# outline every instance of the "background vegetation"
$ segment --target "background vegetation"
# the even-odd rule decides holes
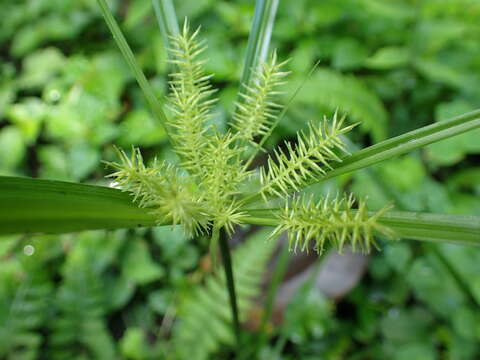
[[[109,232],[100,231],[58,236],[11,236],[0,241],[0,359],[98,359],[201,358],[215,351],[222,360],[231,341],[219,310],[215,328],[208,314],[209,298],[219,308],[228,310],[227,299],[216,293],[205,257],[206,241],[185,239],[179,231],[158,228]],[[480,6],[476,0],[391,0],[301,0],[281,2],[272,41],[282,59],[290,57],[290,92],[304,80],[316,61],[321,60],[319,68],[309,78],[274,135],[276,140],[290,137],[309,120],[339,108],[361,124],[351,139],[362,146],[480,107],[480,25]],[[164,132],[153,121],[132,76],[110,36],[94,0],[0,0],[2,23],[0,34],[0,174],[107,184],[101,159],[114,160],[113,146],[140,146],[145,156],[172,157]],[[261,352],[269,360],[276,351],[282,359],[311,358],[342,359],[475,359],[480,352],[480,279],[480,253],[477,249],[443,244],[435,248],[406,242],[381,245],[382,253],[373,255],[366,275],[353,292],[337,303],[327,299],[315,287],[306,287],[286,310],[283,325],[269,329],[270,342]],[[375,167],[376,181],[365,170],[321,184],[320,191],[334,191],[346,187],[360,196],[368,195],[371,208],[380,207],[391,199],[404,210],[480,215],[480,133],[477,129]],[[209,46],[207,71],[215,74],[214,82],[221,90],[215,121],[224,125],[226,110],[232,108],[253,12],[254,1],[175,1],[180,20],[187,15],[194,26],[201,25]],[[159,94],[166,92],[166,48],[148,0],[117,1],[110,1],[139,60]],[[264,264],[268,254],[259,253],[246,268],[248,289],[258,291],[259,275],[247,269],[253,264]],[[194,355],[182,352],[210,326]],[[262,233],[246,237],[248,241],[262,241]]]

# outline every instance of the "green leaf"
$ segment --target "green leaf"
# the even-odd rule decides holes
[[[7,109],[7,118],[20,129],[25,140],[31,143],[36,140],[40,131],[41,125],[46,113],[46,108],[45,104],[35,97],[27,98],[21,103],[14,104]]]
[[[139,359],[137,360],[145,359],[148,351],[146,338],[144,333],[142,329],[137,327],[129,327],[121,339],[119,344],[122,355],[127,359]]]
[[[373,69],[379,69],[383,70],[396,68],[407,65],[410,58],[409,50],[403,47],[390,46],[381,48],[373,55],[365,61],[366,66]]]
[[[44,49],[38,50],[25,57],[23,61],[23,71],[21,76],[19,79],[19,83],[22,88],[30,89],[44,86],[58,73],[62,70],[66,62],[64,55],[56,48],[51,47]]]
[[[426,149],[426,154],[428,157],[428,161],[441,166],[445,166],[452,165],[462,160],[466,154],[473,153],[480,153],[480,143],[478,139],[480,135],[480,130],[475,130],[461,135],[454,138],[448,139],[442,142],[430,145]],[[468,102],[461,100],[456,100],[451,102],[439,104],[435,110],[435,117],[437,122],[444,121],[449,118],[475,109]]]
[[[151,257],[147,245],[143,239],[137,238],[130,242],[129,242],[122,268],[123,275],[126,279],[131,280],[136,284],[143,285],[159,279],[164,276],[164,269],[154,262]]]
[[[22,136],[21,131],[15,126],[8,126],[1,129],[0,136],[0,174],[11,170],[15,167],[20,164],[25,154],[26,146],[25,141]]]
[[[142,145],[147,146],[152,146],[162,142],[166,136],[165,130],[163,128],[156,126],[155,122],[147,111],[143,109],[136,110],[133,110],[129,112],[119,126],[120,130],[120,135],[117,143],[124,147],[128,147],[134,145],[138,146]]]
[[[352,38],[346,38],[344,39],[340,39],[335,45],[334,52],[333,50],[332,65],[333,67],[340,70],[350,70],[358,68],[362,63],[366,57],[367,53],[366,49],[363,44],[359,41]]]
[[[180,32],[176,14],[175,9],[171,0],[152,0],[156,18],[158,23],[160,27],[165,40],[165,44],[169,42],[169,36],[177,37]]]
[[[393,159],[384,163],[382,167],[380,167],[380,174],[382,174],[387,183],[403,191],[406,191],[419,188],[425,181],[426,173],[423,165],[419,158],[408,155],[398,159]]]
[[[249,84],[251,80],[254,71],[261,62],[265,61],[270,45],[271,34],[275,20],[276,13],[278,6],[279,0],[258,0],[256,4],[253,22],[248,41],[243,72],[240,83],[243,84]],[[244,88],[240,90],[243,92]]]
[[[9,177],[0,177],[0,234],[44,232],[55,233],[73,232],[92,229],[102,229],[131,228],[141,226],[155,226],[155,220],[147,209],[140,209],[132,202],[132,198],[119,190],[105,187],[36,179]]]

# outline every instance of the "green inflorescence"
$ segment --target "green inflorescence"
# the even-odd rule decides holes
[[[199,59],[205,49],[204,43],[198,40],[199,29],[191,34],[186,21],[180,34],[171,40],[171,61],[176,70],[170,77],[170,106],[172,115],[166,123],[175,153],[179,156],[179,166],[155,160],[152,167],[146,167],[138,149],[133,150],[131,157],[119,150],[120,163],[109,163],[117,171],[110,175],[123,190],[131,192],[139,206],[151,209],[160,224],[181,224],[189,235],[196,235],[210,232],[212,227],[223,228],[229,233],[233,233],[235,225],[245,223],[247,199],[258,195],[268,203],[272,197],[280,197],[284,203],[284,211],[276,215],[279,224],[273,233],[274,237],[286,230],[293,249],[308,250],[313,239],[317,250],[321,251],[327,242],[341,250],[345,244],[368,252],[374,244],[374,232],[390,236],[392,231],[378,223],[378,218],[386,209],[373,214],[368,212],[364,201],[358,202],[358,210],[353,210],[355,203],[353,197],[340,197],[314,202],[302,196],[290,197],[300,191],[312,180],[320,181],[332,168],[331,162],[342,162],[342,157],[349,156],[341,137],[356,125],[345,125],[345,118],[335,114],[331,122],[325,117],[321,122],[310,122],[306,132],[299,132],[295,145],[286,142],[286,150],[274,150],[275,157],[267,160],[267,166],[257,171],[247,169],[249,162],[243,161],[246,154],[260,147],[254,140],[267,136],[275,125],[281,106],[274,101],[287,73],[281,69],[286,62],[278,62],[276,54],[254,71],[254,76],[250,84],[243,84],[244,90],[233,116],[232,129],[222,133],[212,125],[212,107],[216,100],[211,96],[215,93],[203,68],[204,60]],[[255,176],[259,177],[261,185],[257,192],[248,196],[242,194],[242,186]]]
[[[377,219],[390,208],[386,207],[381,210],[372,214],[368,212],[365,201],[359,201],[357,210],[352,210],[356,199],[351,195],[347,197],[338,196],[331,199],[327,196],[321,200],[316,202],[303,196],[296,198],[286,206],[280,216],[280,223],[272,234],[272,238],[287,231],[290,248],[295,251],[299,249],[307,252],[311,247],[311,242],[314,242],[314,248],[318,253],[322,253],[326,244],[332,246],[341,252],[346,243],[354,250],[359,250],[366,253],[370,252],[372,246],[376,246],[374,234],[380,233],[388,237],[393,237],[393,232],[387,227],[378,223]]]

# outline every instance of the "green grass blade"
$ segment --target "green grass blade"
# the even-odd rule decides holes
[[[381,223],[390,227],[395,230],[400,237],[408,239],[437,242],[449,242],[459,244],[476,245],[480,245],[480,217],[476,216],[467,216],[410,212],[389,212],[380,218]]]
[[[380,162],[425,146],[460,134],[480,127],[480,109],[475,111],[417,129],[379,143],[354,153],[350,156],[345,157],[341,163],[336,164],[332,164],[333,170],[328,172],[321,181],[376,164]]]
[[[144,94],[156,120],[165,128],[168,135],[168,130],[166,126],[167,119],[162,107],[154,91],[137,62],[134,55],[125,38],[118,24],[112,14],[105,0],[97,0],[102,12],[102,14],[112,34],[114,39],[133,73],[141,89]]]
[[[379,222],[393,229],[400,238],[433,242],[475,245],[480,245],[480,216],[468,216],[444,214],[437,214],[413,212],[392,212],[387,213],[379,218]],[[245,210],[248,215],[244,221],[249,224],[269,226],[275,226],[279,223],[275,215],[278,209],[267,209],[249,210]]]
[[[152,0],[153,5],[156,18],[161,30],[162,34],[164,35],[165,43],[168,44],[170,35],[176,37],[179,33],[179,26],[174,6],[171,0]]]
[[[279,0],[257,0],[255,10],[253,22],[249,36],[245,58],[244,68],[241,79],[241,84],[249,84],[251,80],[253,72],[261,62],[265,60],[269,49],[271,36],[278,6]],[[243,86],[240,91],[240,93],[244,91]]]
[[[55,181],[14,177],[0,177],[0,234],[27,233],[45,232],[50,233],[57,233],[74,232],[83,230],[102,229],[131,228],[141,226],[155,226],[155,220],[146,209],[141,209],[132,203],[132,198],[128,194],[112,188]]]
[[[330,170],[319,180],[314,180],[307,184],[307,186],[347,173],[367,167],[433,143],[449,138],[480,127],[480,109],[475,111],[417,129],[379,143],[356,152],[351,155],[343,157],[342,162],[335,163],[331,163],[332,170]],[[261,195],[257,193],[248,195],[242,200],[244,204],[249,204],[261,200]]]

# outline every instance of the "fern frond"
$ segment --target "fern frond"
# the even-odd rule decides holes
[[[230,324],[232,316],[230,310],[225,278],[224,273],[220,272],[212,275],[207,278],[204,285],[197,285],[190,293],[183,296],[178,308],[179,321],[175,324],[172,341],[176,350],[177,359],[193,359],[197,360],[217,358],[212,354],[219,349],[222,344],[234,344],[235,337]],[[233,251],[233,270],[239,305],[239,314],[242,321],[246,320],[255,298],[260,293],[262,276],[265,271],[269,259],[276,247],[276,241],[263,241],[271,230],[265,229],[256,233],[245,242]],[[204,324],[208,324],[207,329]]]
[[[102,279],[101,273],[92,258],[79,253],[74,256],[70,256],[64,265],[62,283],[53,299],[55,299],[55,316],[50,324],[51,330],[46,358],[55,360],[89,358],[111,360],[115,359],[115,346],[112,337],[109,332],[103,317],[107,307],[104,289],[105,285]]]
[[[302,197],[298,197],[286,205],[280,216],[280,223],[270,236],[275,237],[287,230],[290,248],[294,250],[300,249],[308,252],[311,246],[311,241],[315,242],[315,249],[318,253],[322,253],[325,245],[330,245],[341,252],[345,245],[349,245],[354,251],[358,249],[363,252],[369,253],[372,246],[376,247],[374,234],[379,233],[389,237],[393,237],[393,232],[388,228],[378,223],[377,219],[390,209],[386,207],[373,214],[368,212],[365,201],[358,201],[358,209],[353,209],[355,200],[351,194],[349,197],[336,197],[332,199],[326,197],[318,202]]]
[[[342,126],[346,117],[339,118],[335,112],[331,127],[325,116],[322,121],[317,124],[309,123],[309,129],[308,133],[300,132],[297,136],[297,144],[294,149],[290,142],[286,142],[287,151],[275,150],[275,161],[270,157],[267,164],[268,172],[263,167],[260,172],[260,178],[262,186],[260,191],[262,196],[266,200],[268,194],[282,197],[286,196],[293,191],[299,191],[302,186],[306,185],[309,180],[316,179],[321,179],[331,167],[329,163],[333,161],[341,162],[341,158],[335,153],[338,151],[348,153],[340,136],[351,130],[355,125]]]
[[[336,109],[349,114],[349,118],[359,123],[360,131],[370,133],[376,142],[385,139],[386,135],[386,125],[388,121],[388,114],[379,96],[361,79],[352,75],[347,75],[330,69],[320,68],[313,74],[311,79],[305,86],[302,92],[302,96],[299,101],[316,107],[320,106],[334,111]],[[317,84],[326,84],[324,87]]]
[[[268,134],[271,124],[275,119],[282,106],[272,100],[275,96],[280,94],[278,87],[284,84],[283,78],[289,73],[280,71],[287,61],[278,63],[276,52],[274,52],[270,60],[261,65],[259,69],[255,72],[251,84],[241,84],[245,87],[245,92],[240,94],[243,100],[236,103],[236,111],[233,116],[233,126],[238,132],[240,139],[247,141],[252,143],[255,136]]]
[[[42,341],[41,327],[47,319],[48,308],[50,304],[47,300],[54,298],[52,286],[49,280],[45,278],[42,269],[34,268],[38,273],[28,274],[15,289],[11,294],[6,284],[10,284],[6,277],[1,279],[4,280],[0,302],[0,358],[5,359],[34,359],[40,357]],[[15,281],[11,281],[12,285],[20,280],[16,278]],[[20,274],[14,273],[17,277]]]
[[[168,124],[173,131],[171,135],[174,143],[174,149],[182,161],[182,166],[196,176],[200,174],[205,154],[204,150],[208,143],[206,136],[209,130],[208,123],[211,117],[211,108],[216,99],[208,99],[215,91],[209,83],[210,75],[205,75],[203,68],[204,60],[198,59],[206,48],[203,41],[197,41],[198,29],[190,35],[188,22],[185,22],[182,32],[177,36],[171,39],[172,46],[170,50],[172,57],[171,62],[176,65],[177,71],[171,75],[170,86],[171,90],[170,105],[173,115]]]
[[[208,219],[200,200],[194,193],[186,177],[182,176],[174,166],[166,163],[154,163],[153,167],[147,168],[144,164],[142,156],[138,149],[134,149],[130,158],[122,151],[118,151],[121,163],[106,163],[118,170],[107,177],[113,177],[122,190],[130,192],[140,207],[150,208],[160,224],[171,222],[175,225],[180,224],[184,226],[186,233],[190,235],[203,233],[208,227]]]

